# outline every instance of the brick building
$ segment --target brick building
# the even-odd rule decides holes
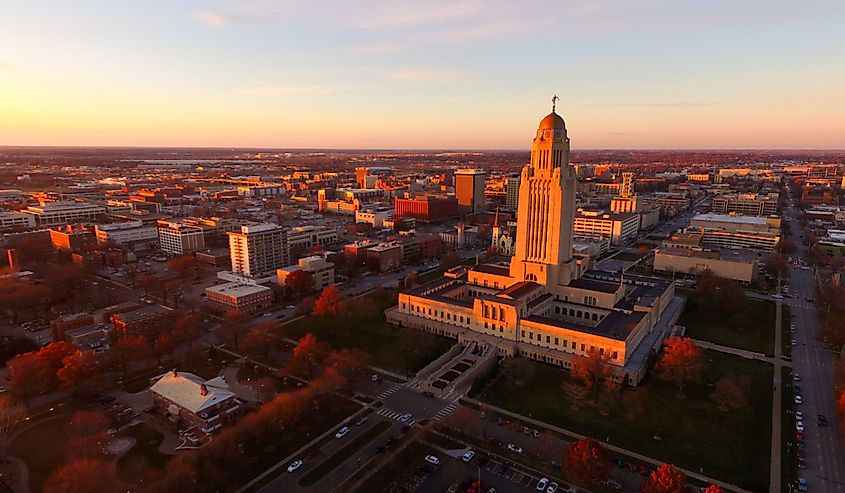
[[[178,419],[180,428],[191,429],[195,427],[202,433],[209,434],[234,421],[241,415],[243,408],[234,393],[230,391],[225,378],[221,376],[208,381],[191,373],[174,370],[158,378],[150,389],[153,399],[153,405],[163,413]]]
[[[222,312],[234,312],[244,315],[251,314],[269,308],[273,301],[273,292],[271,288],[255,284],[246,284],[235,282],[231,282],[206,288],[205,293],[209,308]]]

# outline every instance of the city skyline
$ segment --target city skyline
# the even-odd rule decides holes
[[[560,97],[557,110],[575,132],[576,148],[690,149],[770,148],[839,149],[845,147],[845,123],[839,118],[845,106],[845,69],[832,63],[845,46],[845,36],[839,30],[845,9],[835,2],[810,2],[797,11],[785,2],[743,4],[638,2],[613,3],[571,2],[553,7],[504,2],[493,5],[473,1],[417,4],[374,1],[352,6],[341,2],[231,2],[127,5],[93,2],[70,6],[52,2],[7,7],[8,26],[0,36],[0,42],[15,49],[0,54],[0,145],[59,145],[400,149],[525,149],[539,106],[548,104],[553,93]]]

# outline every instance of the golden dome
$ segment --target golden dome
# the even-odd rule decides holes
[[[545,129],[565,129],[565,123],[562,117],[557,114],[553,111],[541,120],[538,129],[542,130]]]

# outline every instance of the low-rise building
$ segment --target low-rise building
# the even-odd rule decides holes
[[[707,214],[698,214],[692,217],[690,221],[690,226],[694,228],[711,229],[717,229],[730,232],[748,232],[779,233],[781,225],[781,219],[776,216],[750,216],[734,214],[719,214],[709,213]]]
[[[457,216],[458,212],[458,203],[456,197],[443,196],[422,195],[412,198],[396,197],[394,203],[395,216],[400,217],[410,216],[421,222],[436,222],[445,220]]]
[[[711,211],[718,213],[737,213],[750,215],[765,216],[776,215],[779,198],[779,193],[770,193],[765,195],[761,194],[725,194],[713,198],[711,205]]]
[[[113,315],[111,319],[115,331],[120,334],[143,335],[150,333],[156,333],[171,323],[173,319],[173,311],[169,308],[156,304],[151,304],[134,310]]]
[[[70,330],[90,325],[94,323],[93,315],[86,313],[74,313],[76,314],[63,315],[51,321],[50,325],[53,332],[54,340],[58,341],[65,339],[65,333]]]
[[[369,209],[356,211],[355,218],[355,223],[363,223],[372,225],[373,228],[378,229],[384,228],[384,222],[393,215],[393,210],[385,208],[380,209]]]
[[[204,233],[201,227],[176,221],[159,220],[157,224],[158,230],[160,248],[162,251],[176,255],[185,255],[205,248]]]
[[[367,250],[367,261],[368,265],[372,265],[374,270],[383,272],[400,267],[402,264],[403,253],[402,255],[402,244],[396,240],[391,242],[381,243],[372,247]]]
[[[82,202],[43,202],[37,206],[30,206],[21,212],[34,216],[37,226],[47,227],[87,222],[93,222],[107,213],[106,208],[99,205]]]
[[[53,248],[58,250],[72,252],[84,252],[96,247],[96,239],[94,235],[94,231],[90,228],[85,226],[76,226],[68,224],[61,226],[50,228],[50,237]]]
[[[663,247],[655,250],[654,269],[659,271],[698,275],[708,271],[720,277],[731,279],[747,284],[753,281],[756,270],[757,256],[753,254],[743,254],[739,252],[730,250],[704,250]]]
[[[146,224],[142,221],[138,220],[99,224],[95,225],[95,233],[98,244],[105,244],[109,243],[124,246],[136,251],[152,250],[158,248],[159,244],[159,233],[158,228],[154,225]]]
[[[325,257],[321,255],[315,255],[299,259],[298,264],[281,268],[277,270],[277,277],[279,285],[284,287],[288,276],[297,271],[304,271],[309,273],[312,277],[314,289],[320,290],[335,283],[335,267],[334,263],[326,261]]]
[[[239,417],[242,411],[241,403],[230,389],[224,377],[220,376],[208,381],[192,373],[182,372],[174,370],[158,377],[150,389],[155,407],[165,414],[178,419],[183,422],[180,426],[190,430],[195,427],[202,433],[209,434],[234,421]]]
[[[209,287],[204,290],[209,308],[222,312],[234,312],[243,315],[250,314],[265,310],[271,306],[273,301],[273,293],[271,288],[255,284],[232,282]]]
[[[612,245],[622,245],[635,238],[639,227],[639,217],[633,213],[609,213],[602,210],[592,210],[579,208],[575,216],[573,231],[575,235],[589,237],[609,237]]]
[[[34,228],[36,225],[36,220],[34,215],[11,211],[0,211],[0,231],[4,231],[13,230]]]

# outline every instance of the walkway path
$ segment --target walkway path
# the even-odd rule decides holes
[[[695,343],[697,345],[703,348],[717,351],[742,357],[748,359],[763,361],[769,364],[776,365],[790,366],[789,364],[781,361],[780,358],[772,357],[766,355],[762,353],[735,348],[697,339],[692,339]],[[781,312],[779,308],[777,312]]]

